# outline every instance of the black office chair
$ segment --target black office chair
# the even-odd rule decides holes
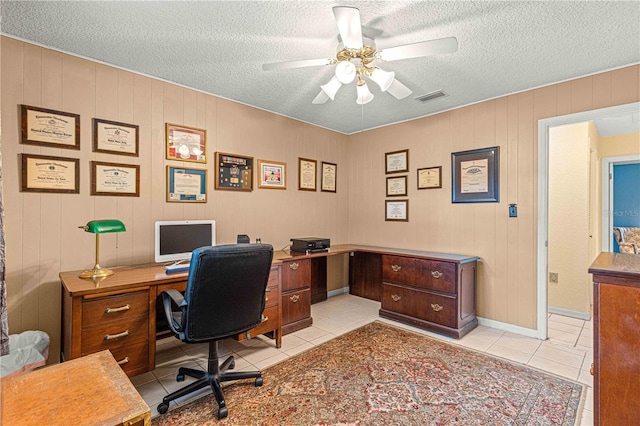
[[[263,382],[260,371],[244,372],[226,372],[236,366],[232,355],[219,366],[217,344],[219,340],[246,332],[260,323],[265,305],[265,295],[273,254],[273,246],[266,244],[239,244],[204,247],[194,250],[192,254],[187,285],[184,297],[177,290],[170,290],[162,293],[163,306],[172,332],[182,341],[188,343],[209,342],[208,369],[204,371],[180,367],[176,381],[183,381],[185,374],[196,378],[196,381],[164,397],[157,409],[160,414],[168,412],[169,402],[207,386],[211,387],[218,403],[218,420],[227,417],[228,413],[221,386],[221,382],[255,377],[255,386],[261,386]],[[172,304],[181,310],[172,312]]]

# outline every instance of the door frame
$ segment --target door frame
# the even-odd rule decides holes
[[[549,178],[548,174],[549,162],[549,128],[553,127],[592,121],[596,119],[628,115],[640,112],[640,101],[622,105],[543,119],[538,121],[538,210],[537,237],[537,275],[536,279],[537,285],[537,339],[547,340],[548,332],[547,312],[548,308],[548,290],[547,286],[548,266],[548,193]]]

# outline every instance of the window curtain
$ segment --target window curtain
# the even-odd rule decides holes
[[[0,355],[5,355],[9,353],[9,336],[7,314],[6,292],[5,271],[5,251],[4,228],[4,215],[2,191],[2,157],[0,153]],[[0,151],[1,153],[1,141],[0,143]]]

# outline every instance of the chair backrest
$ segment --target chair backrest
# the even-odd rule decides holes
[[[181,339],[188,342],[209,341],[235,335],[247,331],[260,323],[265,304],[265,294],[273,256],[273,247],[268,244],[240,244],[205,247],[194,250],[192,254],[186,291],[184,296],[186,305],[183,309],[183,317],[184,333]]]

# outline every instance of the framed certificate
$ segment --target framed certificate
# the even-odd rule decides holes
[[[259,172],[258,187],[265,189],[286,189],[286,163],[267,160],[258,160],[258,168]]]
[[[207,176],[207,171],[204,169],[195,169],[167,166],[167,202],[186,202],[205,203],[207,200],[207,192],[206,188]]]
[[[337,168],[337,164],[325,162],[322,162],[321,187],[321,191],[326,192],[336,192],[336,182]]]
[[[95,118],[93,120],[93,151],[113,154],[135,156],[139,155],[139,125],[127,124]]]
[[[206,130],[185,126],[168,123],[166,123],[166,130],[165,134],[166,140],[166,159],[171,160],[188,161],[202,163],[206,163]]]
[[[249,191],[253,191],[253,157],[244,156],[219,152],[215,152],[215,158],[216,166],[215,189]]]
[[[407,196],[407,176],[398,176],[396,177],[386,177],[386,196],[390,197],[397,196]]]
[[[21,144],[27,144],[79,150],[80,148],[80,115],[76,114],[29,106],[25,105],[21,105]]]
[[[487,148],[452,153],[452,203],[466,203],[499,202],[499,146]]]
[[[103,162],[91,161],[91,195],[126,196],[131,196],[138,197],[140,185],[139,165],[122,164]]]
[[[423,168],[417,170],[417,190],[425,189],[429,189],[442,188],[442,178],[441,174],[442,166],[435,167]]]
[[[48,156],[27,154],[21,154],[21,191],[26,192],[74,193],[79,193],[79,159]]]
[[[312,160],[303,158],[298,158],[298,189],[301,190],[312,191],[316,191],[317,178],[316,175],[316,168],[317,164],[316,160]]]
[[[407,149],[405,150],[397,151],[385,153],[385,173],[388,174],[392,173],[409,172],[409,150]]]
[[[408,208],[409,200],[399,200],[395,201],[387,200],[385,202],[385,221],[401,221],[408,222]]]

